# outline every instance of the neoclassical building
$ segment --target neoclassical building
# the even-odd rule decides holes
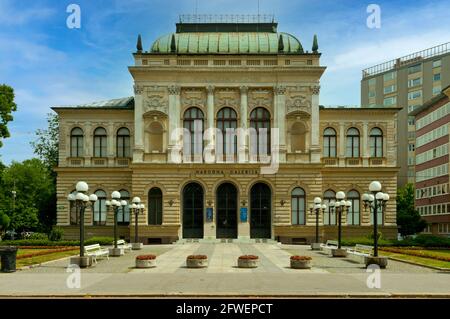
[[[314,238],[315,216],[309,209],[315,197],[320,197],[327,203],[333,200],[337,191],[344,191],[352,205],[343,216],[343,237],[369,235],[373,228],[370,213],[365,211],[360,198],[372,180],[379,180],[391,198],[384,213],[378,218],[384,237],[395,237],[397,233],[395,203],[397,172],[396,108],[325,108],[319,105],[320,79],[326,68],[321,65],[316,38],[311,52],[306,51],[299,40],[292,35],[277,31],[277,22],[220,23],[180,21],[176,26],[176,32],[157,38],[146,52],[139,37],[133,65],[128,68],[134,80],[134,96],[84,105],[52,108],[60,118],[59,166],[57,170],[57,224],[64,228],[66,238],[77,238],[80,220],[67,200],[67,195],[74,191],[77,181],[86,181],[99,199],[92,210],[88,209],[84,220],[87,236],[112,236],[113,214],[106,211],[105,202],[113,191],[118,190],[126,200],[139,195],[146,207],[145,213],[138,217],[139,237],[143,243],[167,243],[185,239],[234,239],[243,241],[269,239],[290,243],[310,242]],[[337,214],[328,208],[320,217],[320,234],[323,240],[337,238]],[[119,215],[119,235],[127,239],[134,236],[134,218],[126,207]]]

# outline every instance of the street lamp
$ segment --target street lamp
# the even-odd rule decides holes
[[[72,205],[75,205],[76,212],[79,217],[80,233],[80,256],[71,258],[70,263],[79,265],[81,267],[89,267],[92,263],[90,257],[84,257],[84,215],[86,207],[90,205],[92,210],[93,210],[94,205],[98,198],[96,194],[86,195],[89,188],[87,182],[79,181],[76,185],[76,194],[70,193],[67,198]]]
[[[366,212],[368,207],[371,214],[373,214],[374,236],[374,244],[373,257],[366,258],[366,265],[373,264],[378,264],[381,268],[385,268],[387,264],[387,257],[378,257],[378,211],[381,210],[383,216],[385,211],[387,203],[390,197],[387,193],[382,193],[382,186],[380,182],[376,181],[372,181],[369,186],[370,193],[366,193],[362,195],[362,199],[364,203],[364,208]]]
[[[126,206],[127,202],[123,200],[119,201],[121,196],[119,191],[113,191],[111,195],[112,200],[110,201],[106,201],[105,203],[108,211],[109,211],[111,207],[113,209],[114,219],[114,246],[110,251],[110,255],[113,256],[120,256],[124,254],[124,250],[123,248],[119,248],[117,244],[117,237],[118,237],[117,233],[118,229],[117,224],[117,217],[119,209],[122,206]]]
[[[143,248],[143,244],[139,242],[138,237],[138,216],[139,214],[143,214],[144,210],[144,205],[139,197],[134,197],[132,201],[131,208],[135,216],[135,236],[134,243],[132,243],[132,249],[135,250],[139,250]]]
[[[314,250],[319,250],[321,249],[319,239],[319,214],[324,212],[325,211],[327,207],[325,204],[321,204],[323,200],[319,197],[315,197],[314,200],[314,205],[310,205],[310,213],[311,213],[315,212],[316,218],[315,240],[315,242],[311,244],[311,249]]]
[[[347,251],[341,248],[342,220],[342,214],[349,210],[350,205],[351,207],[351,202],[345,200],[346,194],[342,191],[336,192],[336,200],[330,202],[329,207],[330,205],[330,211],[335,211],[338,215],[338,245],[337,249],[332,250],[333,257],[347,257]]]

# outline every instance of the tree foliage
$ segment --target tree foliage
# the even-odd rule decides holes
[[[2,84],[0,87],[0,148],[3,144],[2,139],[10,136],[10,134],[7,126],[8,122],[13,120],[12,112],[17,110],[17,106],[14,101],[14,90],[9,86]]]
[[[36,140],[31,143],[35,153],[47,166],[52,171],[58,164],[58,158],[59,136],[59,119],[57,115],[53,113],[49,113],[47,115],[48,129],[40,129],[36,130]]]
[[[397,192],[397,223],[400,227],[399,231],[403,236],[415,234],[419,232],[423,231],[427,224],[421,217],[419,213],[414,206],[414,198],[415,190],[413,184],[408,184],[403,187],[399,188]]]

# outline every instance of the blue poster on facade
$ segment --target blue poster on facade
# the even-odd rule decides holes
[[[240,218],[241,222],[247,222],[247,207],[241,207],[240,210]]]
[[[208,222],[212,222],[213,220],[213,208],[207,208],[206,211],[206,217]]]

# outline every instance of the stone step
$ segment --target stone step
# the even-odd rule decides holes
[[[271,239],[208,239],[202,238],[204,239],[180,239],[173,244],[177,244],[196,243],[212,243],[210,244],[217,243],[246,243],[250,244],[259,243],[278,244],[279,243],[275,240]]]

